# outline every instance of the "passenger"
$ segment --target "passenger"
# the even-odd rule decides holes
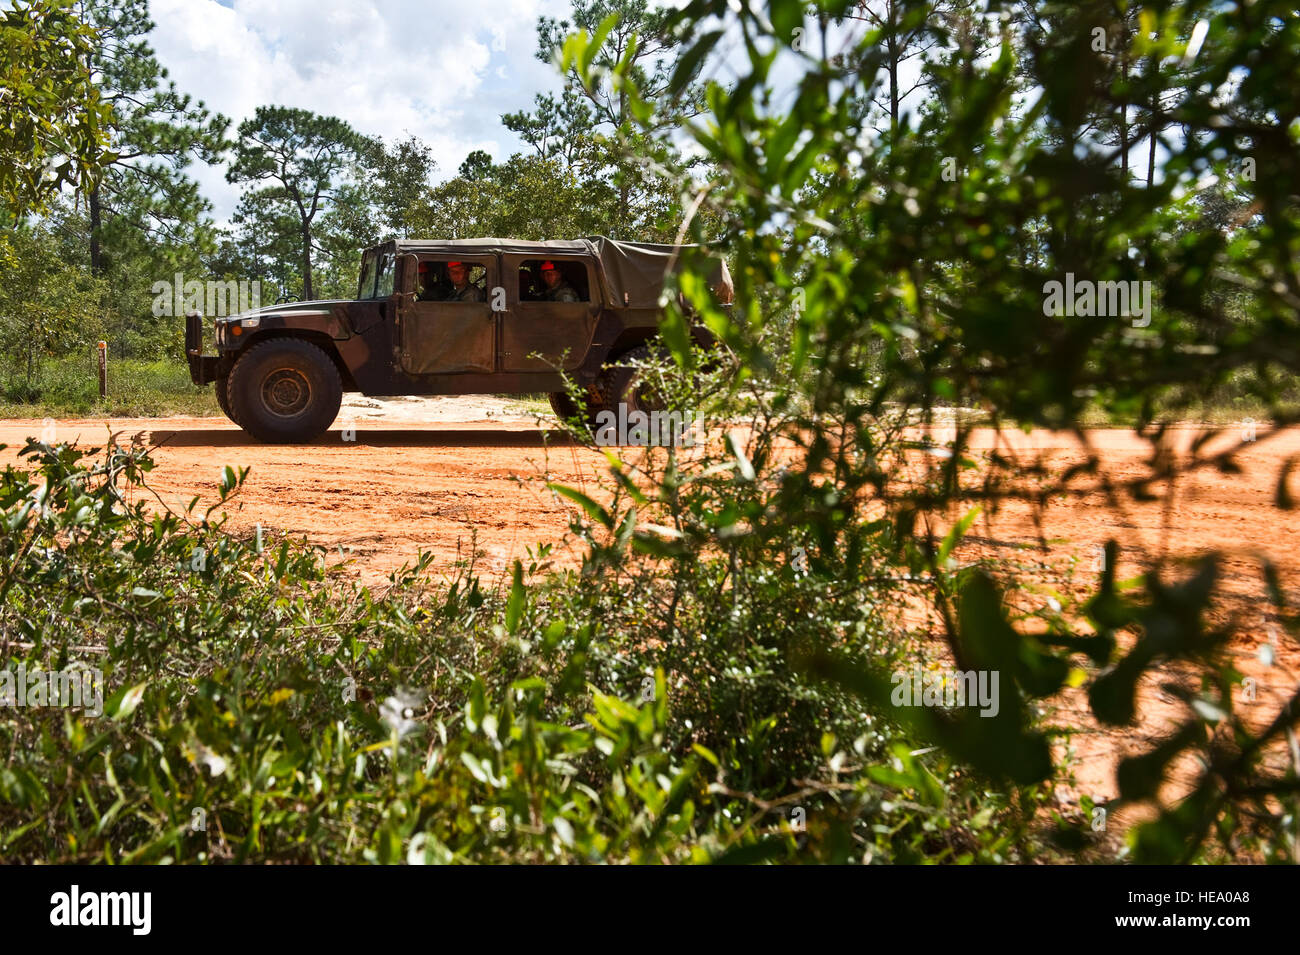
[[[435,270],[427,263],[420,266],[420,290],[416,297],[418,301],[426,302],[442,300],[445,294],[443,289],[439,288],[439,284],[436,278]]]
[[[554,264],[550,260],[542,262],[540,274],[548,290],[544,294],[544,300],[554,302],[580,302],[579,296],[563,277]]]
[[[454,261],[447,264],[447,269],[453,285],[453,290],[446,300],[458,302],[485,302],[485,296],[483,289],[468,282],[468,276],[469,266],[461,262]]]

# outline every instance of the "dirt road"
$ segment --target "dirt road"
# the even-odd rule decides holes
[[[568,508],[544,486],[550,480],[587,488],[607,469],[603,454],[570,442],[547,415],[488,397],[385,400],[352,399],[331,431],[310,446],[263,446],[223,418],[88,419],[67,421],[0,420],[0,464],[11,462],[27,436],[48,435],[85,446],[103,446],[111,430],[121,441],[142,433],[156,449],[151,484],[167,504],[181,508],[196,494],[213,501],[223,465],[251,467],[247,483],[228,510],[232,530],[262,529],[307,538],[351,559],[353,572],[365,582],[379,581],[423,550],[434,553],[433,567],[447,569],[475,543],[487,572],[500,571],[529,546],[561,540],[567,530]],[[1072,559],[1093,568],[1103,542],[1114,536],[1124,547],[1120,573],[1138,570],[1145,559],[1222,551],[1228,586],[1245,597],[1257,595],[1258,555],[1267,555],[1282,568],[1284,581],[1300,596],[1300,516],[1274,507],[1276,480],[1283,460],[1300,452],[1300,428],[1250,447],[1238,458],[1244,473],[1227,475],[1206,467],[1181,480],[1175,507],[1126,501],[1118,510],[1100,493],[1052,500],[1041,531],[1051,550],[1034,548],[1039,537],[1028,505],[1009,505],[996,515],[986,515],[971,529],[967,552],[1022,553],[1025,559],[1055,564]],[[975,435],[975,446],[1038,456],[1052,473],[1082,458],[1073,436],[1044,432],[985,432]],[[1119,483],[1144,475],[1148,447],[1126,430],[1096,430],[1089,435],[1111,479]],[[1185,447],[1196,432],[1187,428],[1178,441]]]
[[[544,486],[549,479],[584,486],[604,458],[574,445],[561,434],[539,427],[539,416],[500,400],[447,398],[393,403],[361,398],[362,406],[344,410],[333,430],[311,446],[271,446],[260,444],[224,418],[170,418],[55,421],[0,420],[0,464],[12,462],[28,435],[39,436],[52,426],[55,440],[102,448],[111,430],[121,443],[141,434],[155,450],[150,485],[168,505],[180,510],[197,494],[207,503],[216,499],[223,466],[250,466],[247,483],[227,508],[230,529],[239,532],[256,528],[325,545],[334,553],[330,562],[349,561],[351,572],[367,584],[377,582],[424,550],[434,552],[433,568],[447,570],[476,547],[486,576],[499,572],[528,546],[561,539],[567,527],[567,512]],[[382,409],[367,418],[364,404]]]
[[[433,552],[433,568],[446,571],[477,548],[480,574],[489,579],[503,575],[513,559],[536,545],[565,538],[570,508],[545,487],[548,480],[589,489],[607,467],[602,454],[572,443],[552,429],[553,421],[518,406],[488,399],[422,399],[411,405],[361,399],[352,401],[332,431],[311,446],[262,446],[224,419],[191,418],[0,422],[0,464],[12,462],[27,435],[41,435],[89,446],[103,446],[110,430],[124,438],[146,431],[158,465],[149,482],[167,504],[181,509],[195,494],[214,501],[223,465],[250,466],[248,482],[229,510],[231,528],[250,532],[255,526],[329,546],[332,563],[348,562],[347,572],[367,583],[379,582],[423,550]],[[1234,594],[1241,635],[1233,648],[1244,672],[1259,677],[1271,700],[1298,681],[1300,654],[1283,637],[1271,668],[1257,661],[1274,621],[1260,599],[1258,556],[1266,555],[1277,564],[1292,601],[1300,599],[1300,516],[1275,507],[1275,488],[1281,462],[1300,451],[1299,429],[1250,446],[1240,457],[1240,475],[1202,469],[1181,480],[1174,508],[1152,503],[1113,508],[1100,493],[1051,501],[1042,530],[1050,549],[1037,550],[1038,531],[1026,506],[1012,506],[976,524],[962,553],[1008,555],[1057,578],[1072,562],[1080,561],[1079,588],[1092,580],[1098,546],[1112,536],[1125,545],[1120,577],[1135,573],[1153,556],[1177,560],[1212,550],[1223,551],[1226,588]],[[1101,731],[1091,740],[1075,737],[1081,754],[1103,756],[1080,767],[1080,790],[1107,799],[1115,757],[1161,732],[1159,720],[1141,733]],[[1112,480],[1121,482],[1143,476],[1148,447],[1125,430],[1100,430],[1090,435]],[[1072,436],[1050,433],[996,435],[985,431],[976,444],[1007,443],[1023,454],[1042,454],[1052,471],[1082,457]],[[1172,719],[1175,701],[1153,684],[1142,692],[1146,700],[1165,704]],[[560,547],[559,559],[577,559],[576,547]],[[1189,428],[1178,440],[1185,448],[1196,433]],[[1295,477],[1292,492],[1300,500],[1300,477]],[[1077,722],[1088,722],[1080,700]]]

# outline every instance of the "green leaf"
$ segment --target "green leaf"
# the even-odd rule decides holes
[[[980,506],[974,506],[949,531],[945,536],[938,551],[937,562],[941,567],[945,565],[948,558],[956,544],[962,539],[981,512]]]
[[[112,694],[104,705],[104,713],[112,719],[121,720],[128,718],[136,709],[142,700],[147,683],[143,682],[130,687],[125,687]]]
[[[601,23],[595,34],[580,54],[580,73],[584,75],[590,72],[592,62],[603,46],[605,41],[612,30],[617,26],[620,19],[620,14],[615,12],[606,17]]]
[[[680,55],[668,86],[669,92],[674,96],[680,95],[694,79],[704,60],[723,36],[723,30],[715,30],[707,33]]]
[[[613,529],[614,521],[608,511],[582,492],[570,487],[556,483],[548,483],[547,487],[559,494],[577,503],[591,519],[609,529]]]
[[[505,620],[507,629],[512,635],[517,632],[524,608],[526,591],[523,581],[523,571],[521,563],[517,558],[514,563],[512,585],[506,607]]]

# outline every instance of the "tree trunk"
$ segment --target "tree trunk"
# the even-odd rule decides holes
[[[303,275],[303,300],[308,301],[313,300],[311,249],[310,226],[305,222],[302,227],[303,255],[302,261]]]
[[[618,238],[628,238],[627,229],[630,202],[629,189],[627,182],[627,168],[625,165],[624,174],[620,177],[618,218],[619,228]],[[629,126],[628,117],[627,95],[624,88],[620,86],[619,99],[619,128],[620,132]]]
[[[1153,123],[1150,133],[1150,146],[1148,159],[1147,182],[1148,188],[1152,185],[1154,177],[1158,130]]]
[[[99,188],[97,184],[89,193],[90,233],[89,247],[91,272],[95,275],[102,275],[103,267],[100,242],[101,212]]]
[[[1150,143],[1147,174],[1147,187],[1153,185],[1158,132],[1160,131],[1156,124],[1156,111],[1160,105],[1160,93],[1158,88],[1154,95],[1156,99],[1152,105],[1152,116],[1149,133]],[[1159,59],[1151,56],[1149,68],[1153,75],[1159,70]]]
[[[900,50],[898,48],[897,31],[897,22],[895,4],[891,1],[887,6],[888,24],[887,54],[890,89],[890,125],[891,139],[897,135],[899,111],[899,94],[898,75]]]
[[[1130,148],[1128,122],[1128,107],[1127,94],[1121,104],[1119,128],[1122,181],[1125,186],[1129,186],[1129,152]],[[1121,72],[1124,88],[1128,89],[1129,71],[1128,51],[1129,47],[1129,35],[1126,25],[1122,25],[1122,31],[1120,44],[1121,50]]]

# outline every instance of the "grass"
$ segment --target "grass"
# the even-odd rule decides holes
[[[11,368],[0,372],[0,418],[89,417],[99,416],[154,417],[173,415],[209,417],[222,415],[210,386],[198,387],[191,382],[187,366],[181,361],[168,359],[149,361],[134,359],[112,360],[109,369],[109,394],[107,399],[99,399],[97,371],[92,361],[80,359],[64,359],[44,362],[29,386],[22,372]],[[1263,403],[1224,388],[1213,400],[1181,414],[1181,420],[1215,426],[1230,426],[1252,419],[1260,423],[1269,421],[1269,411]],[[551,409],[546,394],[498,395],[512,402],[512,413],[551,415]],[[1083,423],[1091,427],[1129,427],[1134,421],[1114,417],[1097,408],[1084,412]],[[1289,402],[1300,400],[1300,395],[1287,395]]]
[[[167,359],[150,361],[126,359],[109,361],[108,398],[99,398],[97,369],[90,361],[78,358],[44,362],[29,384],[21,371],[10,368],[0,378],[0,417],[16,418],[71,417],[99,416],[146,417],[173,415],[212,416],[221,414],[211,386],[198,387],[191,382],[187,366],[183,362]]]
[[[497,396],[511,403],[507,410],[513,413],[524,414],[538,414],[550,417],[553,413],[547,394],[532,393],[516,395],[502,394]]]
[[[97,370],[93,362],[77,358],[44,361],[29,385],[21,369],[0,368],[0,418],[56,418],[114,416],[124,417],[191,416],[221,416],[211,385],[198,387],[191,382],[187,366],[182,361],[167,359],[151,361],[128,359],[110,361],[108,398],[99,399]],[[500,395],[509,401],[513,413],[551,415],[551,409],[546,394]]]

